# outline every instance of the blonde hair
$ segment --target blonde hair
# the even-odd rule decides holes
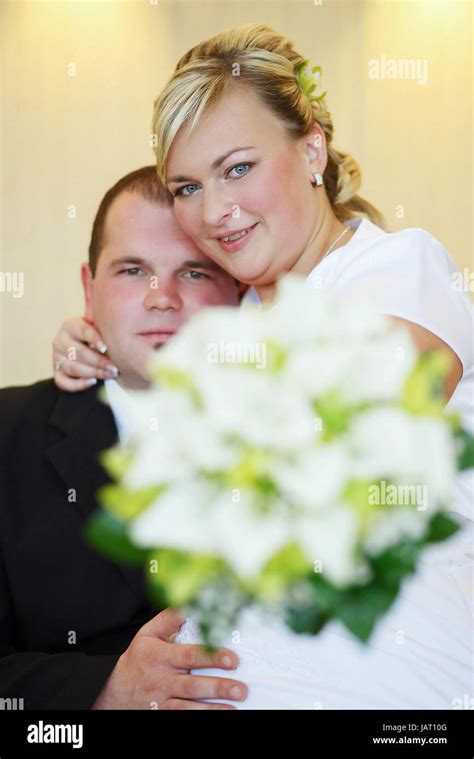
[[[371,204],[357,194],[362,179],[358,162],[349,154],[335,149],[332,144],[334,130],[331,117],[323,99],[310,101],[299,85],[295,69],[306,60],[294,49],[291,41],[265,25],[246,24],[233,27],[195,46],[180,59],[172,76],[155,102],[152,128],[156,143],[157,172],[161,182],[166,183],[166,162],[169,151],[179,129],[187,123],[192,131],[204,113],[224,95],[230,86],[249,86],[284,124],[288,135],[297,138],[307,135],[316,121],[320,125],[325,135],[328,157],[324,177],[326,193],[337,218],[341,221],[363,215],[381,227],[385,227],[383,215]]]

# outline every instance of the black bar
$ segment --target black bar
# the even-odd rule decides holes
[[[183,711],[33,711],[13,710],[0,712],[0,759],[17,759],[35,756],[52,757],[84,756],[119,757],[169,757],[183,759],[199,759],[204,754],[225,756],[240,746],[239,757],[252,759],[256,752],[268,756],[275,743],[279,744],[275,750],[290,757],[302,756],[310,759],[345,756],[384,756],[455,757],[459,759],[472,759],[474,746],[471,714],[469,706],[458,710],[402,711],[317,710],[309,711],[233,711],[229,712]],[[62,733],[56,729],[62,725],[67,742],[60,742]],[[43,742],[29,742],[28,737],[42,738]],[[56,737],[56,744],[44,739]]]

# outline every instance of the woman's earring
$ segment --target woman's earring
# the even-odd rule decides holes
[[[316,186],[322,186],[324,183],[322,175],[318,172],[317,172],[313,174],[315,181]]]

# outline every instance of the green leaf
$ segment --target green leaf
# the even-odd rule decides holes
[[[267,369],[273,372],[280,372],[284,367],[287,357],[287,352],[280,344],[269,338],[265,340]]]
[[[304,582],[298,582],[286,589],[286,595],[283,599],[285,606],[285,618],[290,627],[296,632],[315,634],[319,632],[330,619],[339,619],[362,643],[367,643],[380,617],[388,611],[398,595],[402,582],[415,571],[419,555],[428,542],[443,540],[453,534],[459,526],[445,514],[439,513],[431,520],[428,535],[424,540],[405,540],[374,557],[367,557],[372,574],[371,583],[359,586],[337,587],[329,582],[320,574],[308,575]],[[303,592],[299,602],[293,591],[294,588]],[[308,594],[307,587],[312,588]]]
[[[311,566],[308,561],[301,548],[298,544],[293,543],[288,545],[272,556],[263,569],[257,580],[255,591],[256,595],[263,600],[270,601],[280,598],[289,584],[300,578],[306,577],[311,570]]]
[[[148,599],[156,608],[163,609],[170,606],[167,595],[165,587],[162,586],[154,582],[148,582],[146,586],[146,594]]]
[[[336,611],[336,615],[361,642],[367,643],[380,616],[386,613],[395,599],[397,592],[396,588],[384,587],[371,584],[366,587],[344,593],[341,602]]]
[[[414,572],[419,554],[426,542],[422,540],[406,540],[398,544],[387,549],[377,556],[371,557],[369,561],[374,574],[374,582],[380,586],[393,588],[397,590],[405,577]]]
[[[285,622],[293,631],[299,634],[309,634],[316,635],[321,631],[329,619],[315,603],[313,606],[296,607],[289,605],[285,612]]]
[[[380,506],[375,502],[371,504],[370,497],[370,488],[375,487],[380,488],[380,482],[357,480],[352,480],[347,483],[342,495],[344,502],[352,505],[356,509],[361,533],[365,535],[366,528],[375,514],[380,511]]]
[[[455,434],[459,445],[458,464],[458,469],[462,471],[474,467],[474,436],[467,430],[463,428],[459,428]]]
[[[200,394],[190,372],[172,366],[160,364],[154,367],[152,371],[153,378],[166,387],[170,389],[185,392],[192,400],[197,408],[203,408],[203,402]]]
[[[355,410],[348,405],[343,399],[338,390],[332,390],[313,401],[313,408],[316,415],[321,419],[323,432],[322,438],[325,442],[329,441],[345,432],[348,428],[352,416]]]
[[[320,575],[316,575],[312,580],[318,602],[328,618],[338,618],[362,643],[367,643],[379,617],[387,611],[397,596],[399,586],[398,582],[388,582],[387,572],[384,576],[375,576],[372,582],[361,586],[337,587],[328,582]]]
[[[106,511],[101,510],[93,514],[86,524],[83,530],[83,535],[89,544],[101,553],[114,560],[128,564],[135,565],[143,564],[146,560],[148,550],[138,547],[132,543],[128,535],[126,524],[122,522]]]
[[[124,449],[120,446],[117,446],[101,452],[98,457],[100,462],[111,477],[115,480],[121,479],[132,462],[133,456],[129,450]]]
[[[373,582],[368,585],[339,588],[326,581],[321,575],[316,574],[308,580],[312,587],[313,598],[301,604],[295,603],[290,603],[286,611],[287,622],[295,632],[302,632],[317,634],[330,619],[339,619],[362,643],[367,643],[379,617],[389,609],[397,594],[398,586],[387,587]]]
[[[426,538],[426,542],[439,542],[448,538],[459,530],[460,525],[444,513],[437,513],[430,522],[428,534]]]
[[[360,595],[360,588],[353,589],[336,587],[325,579],[321,574],[313,573],[306,577],[305,581],[294,583],[288,590],[284,599],[285,611],[285,618],[288,625],[297,633],[318,634],[329,620],[339,618],[359,637],[365,639],[368,633],[367,626],[367,607],[364,611],[364,625],[361,621],[362,613],[358,611],[358,606],[364,603],[364,597]],[[368,590],[366,585],[364,591]]]
[[[309,65],[309,60],[306,60],[297,66],[296,73],[300,87],[310,101],[319,100],[325,97],[326,92],[318,96],[313,94],[316,88],[316,84],[313,76],[318,73],[321,74],[321,67],[316,66],[311,68]]]
[[[98,500],[110,514],[126,522],[134,519],[143,511],[166,489],[165,486],[154,486],[131,491],[127,490],[119,485],[111,484],[107,484],[98,490]]]
[[[180,607],[191,602],[199,590],[212,578],[228,571],[224,562],[219,558],[205,554],[191,553],[174,549],[163,548],[155,550],[148,555],[149,565],[156,560],[156,571],[148,571],[148,577],[153,589],[154,596],[167,606]]]
[[[406,541],[387,550],[378,556],[369,558],[369,562],[373,578],[369,584],[345,587],[336,587],[316,573],[311,580],[315,595],[313,607],[328,619],[337,618],[363,643],[367,643],[380,616],[386,613],[397,596],[402,580],[414,571],[419,552],[423,546],[423,541]]]
[[[287,624],[297,633],[317,634],[332,617],[335,597],[334,588],[327,583],[322,576],[311,571],[305,578],[297,580],[288,586],[284,595],[281,600],[283,615]]]
[[[443,384],[451,365],[450,357],[443,351],[436,350],[424,353],[420,355],[416,364],[406,379],[403,391],[402,402],[402,407],[414,414],[425,414],[439,416],[443,415],[445,405]]]
[[[239,462],[231,469],[224,472],[223,483],[228,486],[234,488],[247,488],[258,491],[262,496],[269,495],[276,495],[278,491],[272,480],[268,474],[268,470],[271,459],[270,455],[266,450],[255,448],[247,448],[243,452]]]

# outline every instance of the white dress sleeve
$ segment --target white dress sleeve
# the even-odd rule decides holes
[[[459,283],[461,276],[452,258],[439,241],[423,229],[408,229],[397,233],[380,235],[355,251],[347,250],[347,256],[342,255],[330,288],[339,297],[361,299],[372,304],[381,313],[406,319],[425,328],[443,340],[458,356],[465,372],[473,363],[473,311],[471,302]]]
[[[472,304],[462,285],[462,276],[450,255],[439,241],[423,229],[409,229],[390,234],[384,233],[373,225],[366,223],[354,247],[340,248],[339,256],[330,263],[328,256],[328,275],[323,286],[340,300],[369,303],[380,313],[402,318],[428,330],[445,342],[461,360],[463,375],[446,407],[448,411],[459,413],[464,427],[474,433],[474,317]],[[473,520],[474,468],[458,474],[454,512],[466,519]]]

